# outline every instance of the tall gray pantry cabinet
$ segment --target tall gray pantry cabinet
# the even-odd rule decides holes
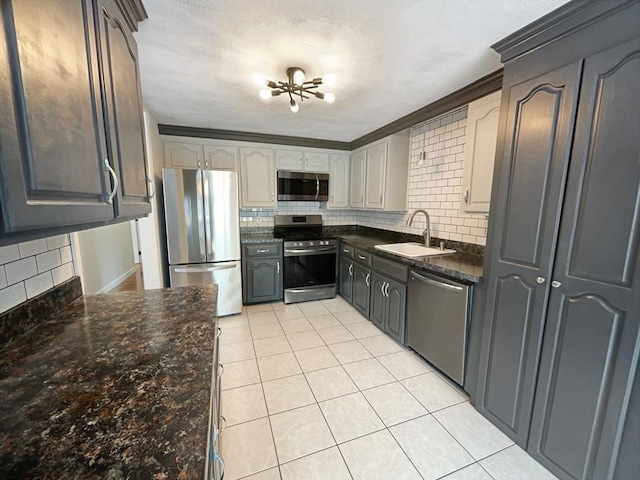
[[[151,211],[145,157],[144,132],[137,49],[132,33],[147,15],[139,0],[49,0],[36,3],[24,0],[1,0],[0,9],[0,244],[24,240],[139,217]]]
[[[640,468],[640,449],[638,363],[640,352],[640,2],[604,2],[572,2],[493,46],[505,62],[501,115],[485,268],[487,295],[476,407],[489,419],[561,479],[635,478]]]

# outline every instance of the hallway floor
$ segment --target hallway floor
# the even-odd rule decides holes
[[[434,479],[463,480],[543,480],[555,478],[483,417],[471,406],[464,392],[429,366],[425,361],[381,332],[341,297],[330,300],[287,305],[281,302],[246,307],[242,315],[221,318],[220,361],[223,365],[221,409],[227,425],[221,436],[221,453],[227,466],[225,479],[278,480],[371,480]]]

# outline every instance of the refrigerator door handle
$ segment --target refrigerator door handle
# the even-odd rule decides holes
[[[198,233],[200,252],[202,260],[206,260],[206,242],[204,204],[205,206],[203,188],[203,175],[202,170],[198,170],[196,174],[197,209],[198,223]]]
[[[224,265],[209,267],[194,267],[174,268],[175,273],[203,273],[212,272],[220,270],[231,269],[236,268],[236,264],[228,264]]]
[[[210,202],[210,190],[212,186],[209,181],[209,178],[207,174],[203,172],[202,176],[203,190],[204,216],[204,229],[205,235],[206,257],[209,262],[213,258],[212,243],[212,224]]]

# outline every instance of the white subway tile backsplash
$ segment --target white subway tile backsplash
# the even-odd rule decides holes
[[[24,282],[21,282],[3,289],[0,292],[0,313],[10,309],[23,302],[27,299],[25,287]]]
[[[21,258],[25,258],[31,256],[44,252],[48,251],[47,243],[47,239],[40,239],[31,241],[18,244]]]
[[[17,244],[15,245],[11,245],[0,247],[0,264],[5,264],[20,259],[20,254],[19,249]]]
[[[35,257],[29,257],[5,265],[5,269],[7,278],[7,282],[10,286],[38,274],[38,272]]]
[[[47,272],[38,275],[34,277],[30,278],[25,281],[25,285],[27,296],[28,298],[32,298],[40,294],[53,287],[53,283],[51,271],[45,271]]]
[[[60,251],[57,249],[44,253],[40,254],[36,256],[36,260],[38,268],[38,272],[42,273],[50,270],[61,265],[61,260]]]
[[[74,275],[74,268],[69,235],[60,235],[43,239],[6,246],[0,248],[0,313],[14,307],[30,298],[32,298],[69,279]]]

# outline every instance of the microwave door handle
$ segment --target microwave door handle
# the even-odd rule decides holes
[[[320,185],[319,176],[320,175],[316,174],[316,191],[315,200],[317,201],[319,197],[320,189]]]

